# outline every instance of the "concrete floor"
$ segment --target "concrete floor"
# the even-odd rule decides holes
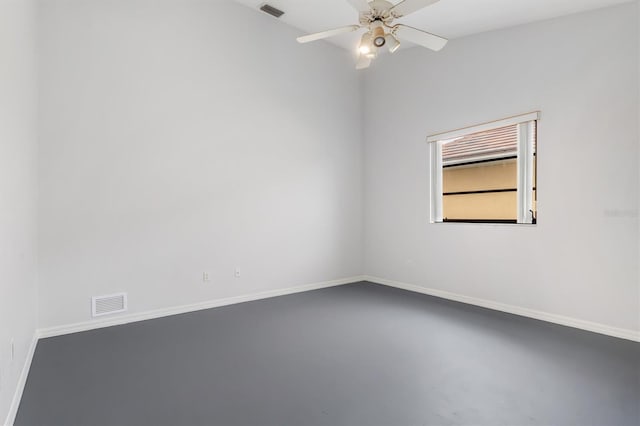
[[[253,426],[361,425],[372,426],[467,425],[561,425],[638,426],[640,422],[640,344],[367,283],[338,287],[48,339],[39,342],[15,425],[52,425],[187,426],[196,425]]]

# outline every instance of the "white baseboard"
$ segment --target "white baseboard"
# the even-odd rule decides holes
[[[448,292],[441,290],[433,289],[415,285],[372,276],[365,276],[364,280],[374,283],[437,297],[450,300],[508,313],[584,330],[601,334],[633,341],[640,342],[640,331],[618,328],[597,323],[545,312],[501,303]]]
[[[286,295],[342,285],[357,282],[365,280],[363,276],[356,276],[347,278],[267,291],[251,294],[218,299],[181,306],[165,308],[138,313],[117,316],[90,321],[47,328],[39,329],[38,334],[40,338],[52,337],[119,325],[169,316],[246,302]]]
[[[27,379],[39,337],[37,330],[34,334],[23,365],[9,410],[8,414],[4,423],[5,426],[13,426],[18,410]]]

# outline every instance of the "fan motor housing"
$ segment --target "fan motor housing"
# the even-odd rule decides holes
[[[360,18],[361,24],[366,26],[367,25],[379,21],[389,24],[395,17],[390,11],[394,5],[388,1],[382,0],[376,0],[369,3],[370,9],[369,11],[363,12],[361,13]]]

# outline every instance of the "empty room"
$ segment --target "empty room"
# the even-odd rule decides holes
[[[0,425],[13,426],[640,426],[640,0],[0,0]]]

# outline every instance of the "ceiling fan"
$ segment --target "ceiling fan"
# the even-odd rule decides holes
[[[372,60],[376,58],[380,49],[386,46],[392,54],[400,47],[402,40],[411,42],[438,52],[447,44],[448,40],[439,36],[408,26],[400,24],[393,24],[394,20],[405,16],[438,2],[440,0],[404,0],[395,5],[387,0],[347,0],[359,13],[360,24],[347,26],[322,32],[302,36],[297,38],[298,43],[306,43],[356,31],[362,28],[368,29],[362,37],[358,49],[358,60],[356,68],[361,69],[368,68],[371,64]]]

